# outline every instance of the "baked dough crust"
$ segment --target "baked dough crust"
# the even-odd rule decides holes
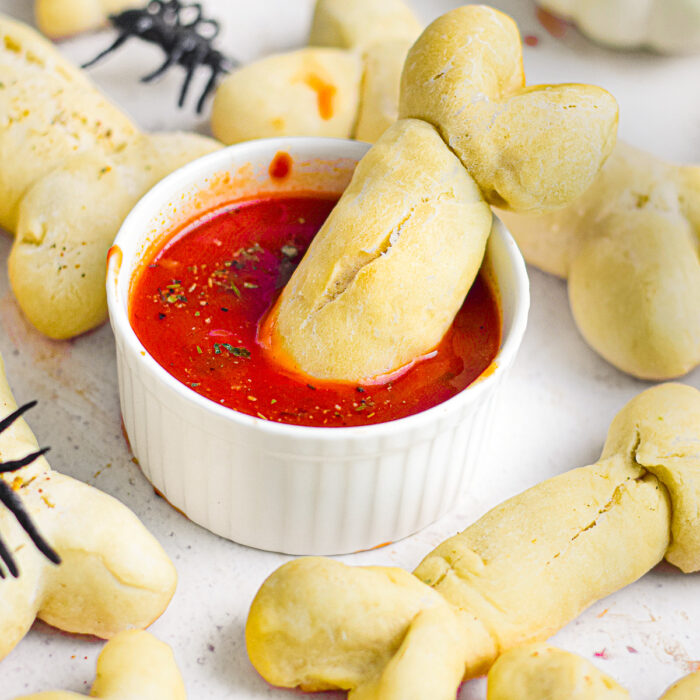
[[[318,234],[285,289],[269,320],[272,327],[270,344],[273,351],[289,358],[293,368],[320,379],[368,382],[390,373],[432,350],[444,335],[479,270],[493,217],[474,182],[431,125],[417,120],[403,120],[390,127],[358,165],[351,182]]]
[[[88,485],[52,470],[46,460],[42,457],[23,469],[0,477],[13,485],[38,529],[60,556],[63,562],[55,567],[32,545],[27,535],[9,511],[0,509],[0,531],[20,570],[20,577],[3,580],[0,601],[0,659],[4,658],[26,634],[37,617],[62,630],[108,638],[125,629],[146,627],[163,613],[174,593],[177,577],[175,568],[157,541],[127,507],[112,497]],[[36,439],[22,418],[0,435],[0,461],[19,458],[37,449]],[[0,417],[5,417],[17,408],[4,373],[4,366],[0,357]]]
[[[610,158],[585,194],[560,211],[536,215],[499,212],[529,262],[549,272],[569,279],[569,298],[576,323],[585,339],[596,351],[617,368],[639,378],[659,380],[682,376],[700,363],[700,167],[671,165],[624,143],[618,143]]]
[[[408,6],[403,0],[316,0],[309,40],[309,46],[330,46],[361,51],[379,42],[399,40],[414,41],[423,29],[422,25]]]
[[[107,314],[104,274],[107,252],[125,216],[147,190],[171,171],[193,159],[220,147],[216,141],[193,134],[143,135],[128,118],[98,92],[81,71],[65,61],[50,43],[26,26],[0,14],[0,226],[16,234],[9,265],[11,283],[21,309],[32,324],[43,333],[58,340],[80,334],[104,322]]]
[[[309,136],[350,138],[357,116],[362,66],[361,58],[354,53],[334,48],[320,48],[314,47],[269,56],[237,70],[223,81],[216,92],[212,108],[211,126],[213,134],[224,143],[232,144],[251,139],[284,136]]]
[[[507,648],[545,639],[600,598],[631,583],[665,558],[687,572],[700,571],[700,391],[678,383],[652,387],[628,403],[613,421],[599,462],[556,476],[499,505],[461,533],[449,539],[428,555],[413,573],[418,585],[403,571],[378,567],[353,567],[320,558],[300,559],[279,568],[262,586],[251,607],[246,628],[249,655],[255,667],[269,682],[286,687],[351,689],[350,700],[404,700],[410,697],[453,700],[460,680],[454,669],[461,666],[465,679],[484,674]],[[420,692],[411,694],[405,681],[417,678]],[[441,629],[449,643],[440,645]]]
[[[109,15],[118,13],[128,9],[144,6],[142,0],[35,0],[35,15],[38,27],[42,33],[54,39],[59,39],[69,37],[75,34],[100,28],[107,23]]]
[[[487,6],[468,5],[446,13],[429,25],[409,51],[402,77],[399,117],[422,119],[434,125],[476,181],[489,204],[518,211],[553,209],[565,205],[585,191],[610,153],[615,143],[617,124],[617,104],[609,92],[594,86],[573,84],[526,86],[522,65],[522,48],[517,26],[509,16]]]
[[[487,700],[629,700],[629,693],[611,677],[603,673],[587,660],[577,655],[545,644],[536,643],[511,649],[498,658],[488,673]]]
[[[147,632],[135,630],[127,630],[119,633],[105,645],[97,660],[96,678],[89,696],[105,700],[186,700],[186,693],[184,684],[170,647]],[[16,700],[86,700],[84,695],[70,692],[56,691],[49,691],[21,697]]]

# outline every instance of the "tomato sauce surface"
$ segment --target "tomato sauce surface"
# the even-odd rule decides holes
[[[130,299],[130,323],[145,348],[170,374],[202,396],[240,412],[272,421],[308,426],[344,427],[380,423],[411,415],[441,403],[464,389],[488,368],[497,353],[501,336],[500,312],[490,285],[480,273],[447,334],[431,355],[388,383],[362,385],[324,382],[287,374],[269,359],[257,340],[259,326],[337,200],[313,195],[296,195],[237,202],[215,212],[210,218],[183,229],[155,251],[133,280]]]

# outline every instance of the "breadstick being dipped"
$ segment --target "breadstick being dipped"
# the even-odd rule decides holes
[[[700,571],[700,391],[682,384],[665,384],[647,390],[628,403],[613,420],[601,458],[595,464],[558,475],[497,506],[463,532],[445,541],[422,561],[412,576],[397,568],[353,567],[321,558],[300,559],[281,566],[262,586],[251,607],[246,628],[247,651],[256,669],[273,685],[314,690],[348,688],[351,700],[401,700],[425,698],[453,700],[460,681],[486,673],[500,654],[515,646],[547,638],[597,600],[635,581],[664,558],[685,572]]]
[[[18,578],[6,578],[0,584],[0,659],[4,658],[20,641],[37,618],[66,631],[108,638],[125,629],[146,627],[163,613],[173,595],[177,579],[174,567],[160,545],[131,511],[119,501],[88,485],[52,470],[44,457],[40,457],[31,464],[9,474],[0,473],[0,478],[10,483],[39,530],[60,556],[61,562],[57,567],[31,544],[28,535],[9,511],[0,510],[0,531],[19,568]],[[0,435],[0,460],[6,462],[36,451],[37,442],[25,421],[20,418]],[[11,414],[17,407],[8,385],[0,357],[0,419]]]
[[[269,318],[269,349],[275,357],[294,371],[319,379],[366,383],[381,381],[434,350],[450,325],[479,269],[492,222],[485,202],[508,202],[512,208],[544,210],[563,203],[586,187],[604,161],[614,143],[618,112],[614,99],[600,88],[578,85],[524,87],[521,46],[516,25],[506,15],[484,6],[465,6],[438,18],[413,45],[403,72],[401,106],[403,118],[390,127],[360,162],[352,181],[292,277]],[[459,114],[476,108],[474,123]],[[485,122],[493,118],[494,128],[489,130]]]

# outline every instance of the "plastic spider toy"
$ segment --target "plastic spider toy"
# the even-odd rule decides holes
[[[0,478],[0,502],[11,511],[19,523],[26,532],[37,548],[41,552],[53,563],[58,564],[62,561],[58,555],[43,538],[31,520],[18,495],[4,479]],[[20,459],[0,463],[0,474],[14,472],[28,465],[47,452],[50,448],[43,448]],[[11,575],[16,578],[19,576],[19,571],[12,555],[0,535],[0,558],[4,563]],[[36,405],[36,400],[19,408],[0,422],[0,433],[7,429],[24,413]],[[0,578],[5,579],[5,572],[0,564]]]
[[[228,73],[237,63],[212,47],[212,43],[220,31],[220,25],[216,20],[204,18],[201,3],[184,4],[179,0],[151,0],[145,8],[125,11],[108,17],[119,33],[114,43],[82,67],[87,68],[118,48],[133,36],[160,46],[168,56],[163,64],[153,72],[141,78],[141,82],[150,82],[174,65],[185,67],[186,75],[179,97],[178,106],[183,106],[196,67],[206,66],[210,69],[211,75],[197,103],[197,113],[201,112],[205,101],[222,73]]]

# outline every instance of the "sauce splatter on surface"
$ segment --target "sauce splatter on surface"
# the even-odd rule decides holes
[[[552,13],[541,8],[537,8],[537,18],[543,28],[552,36],[556,38],[562,38],[567,32],[569,28],[569,23],[553,14]]]
[[[171,237],[139,272],[131,287],[130,322],[140,340],[157,362],[182,383],[203,396],[243,413],[278,422],[310,426],[355,426],[384,422],[411,415],[443,402],[465,388],[489,367],[500,346],[501,324],[497,302],[489,284],[480,274],[446,336],[429,359],[419,362],[393,381],[378,385],[363,386],[316,381],[286,374],[270,360],[257,341],[259,326],[337,200],[313,196],[283,196],[235,203]]]

